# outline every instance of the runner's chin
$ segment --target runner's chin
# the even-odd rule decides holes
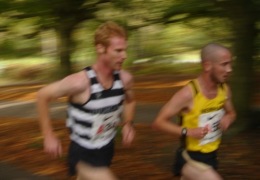
[[[119,70],[122,69],[122,63],[117,63],[115,66],[115,70]]]
[[[220,83],[225,83],[227,81],[228,77],[229,76],[223,76],[223,77],[220,81]]]

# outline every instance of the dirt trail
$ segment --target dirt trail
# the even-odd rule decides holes
[[[10,162],[35,174],[48,175],[54,178],[63,180],[68,179],[66,161],[66,152],[69,142],[67,129],[65,127],[64,120],[58,120],[53,122],[55,131],[62,141],[64,153],[63,158],[51,160],[42,150],[42,139],[36,119],[1,118],[0,125],[0,142],[1,146],[0,157],[2,161]],[[116,152],[113,162],[112,169],[118,176],[122,180],[161,180],[178,179],[171,176],[171,167],[174,156],[174,151],[178,146],[178,139],[174,137],[156,131],[151,128],[149,124],[137,124],[136,129],[137,133],[136,138],[132,147],[128,149],[122,147],[120,135],[117,135]],[[259,179],[260,175],[260,152],[260,131],[258,129],[250,132],[246,132],[233,136],[225,136],[219,152],[220,162],[219,172],[228,180],[254,180]],[[136,78],[135,88],[136,97],[139,102],[155,103],[156,102],[164,102],[168,100],[176,90],[186,83],[192,76],[168,76],[163,78],[162,76],[154,76],[152,77],[140,77]],[[33,85],[29,86],[21,86],[1,88],[0,100],[28,100],[34,98],[36,91],[43,85]]]

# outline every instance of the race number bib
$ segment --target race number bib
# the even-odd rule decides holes
[[[113,137],[115,133],[115,130],[114,130],[116,126],[117,126],[119,122],[119,118],[114,115],[99,115],[98,118],[95,123],[95,128],[93,130],[93,136],[92,141],[102,140],[114,138]]]
[[[222,133],[220,129],[219,130],[219,125],[220,121],[224,114],[224,111],[225,110],[221,109],[220,110],[207,113],[201,114],[199,117],[199,127],[208,127],[208,132],[200,141],[200,145],[204,145],[208,143],[213,142],[219,138],[221,137]]]

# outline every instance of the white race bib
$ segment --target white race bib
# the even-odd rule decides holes
[[[92,141],[100,141],[108,139],[112,139],[115,133],[115,128],[118,124],[120,119],[114,114],[110,114],[112,115],[100,115],[95,119],[94,120],[95,124],[95,128],[93,128],[92,135]]]
[[[208,132],[200,141],[200,145],[204,145],[208,143],[213,142],[222,136],[222,132],[219,128],[219,124],[224,114],[224,110],[222,109],[220,109],[220,110],[207,113],[204,113],[199,116],[199,127],[203,127],[207,126],[209,131]]]

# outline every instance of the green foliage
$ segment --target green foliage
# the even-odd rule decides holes
[[[200,72],[201,68],[199,63],[158,63],[149,62],[140,64],[136,65],[133,65],[130,69],[131,72],[135,75],[141,75],[146,74],[144,75],[159,74],[197,74]]]
[[[113,20],[119,22],[125,26],[129,32],[129,57],[125,63],[125,67],[131,66],[136,59],[156,57],[163,55],[186,53],[190,51],[199,49],[205,44],[212,41],[223,43],[229,45],[233,42],[234,35],[230,29],[232,25],[230,21],[224,17],[226,14],[223,8],[225,2],[237,2],[232,0],[222,1],[214,1],[192,0],[183,1],[177,0],[172,1],[156,0],[132,0],[128,1],[118,0],[92,0],[88,1],[84,0],[52,0],[48,1],[42,0],[34,0],[14,1],[0,0],[0,12],[2,12],[0,22],[0,46],[1,50],[0,55],[3,58],[31,56],[39,55],[41,52],[41,32],[45,31],[48,29],[56,30],[57,34],[62,32],[57,29],[62,29],[71,28],[73,43],[67,47],[70,51],[73,65],[84,64],[86,60],[87,63],[95,59],[92,43],[93,33],[96,27],[102,22],[108,20]],[[259,10],[259,1],[253,0],[254,3]],[[161,24],[164,22],[179,22],[174,24]],[[57,39],[54,33],[50,38]]]
[[[0,13],[5,12],[13,8],[12,7],[13,0],[8,0],[10,1],[4,0],[0,0]]]
[[[12,56],[15,48],[14,47],[15,45],[13,44],[15,43],[8,40],[4,40],[0,45],[0,50],[1,48],[0,55],[2,57],[8,57]]]
[[[7,39],[0,44],[0,49],[1,49],[0,53],[0,57],[9,59],[12,58],[20,58],[28,56],[35,55],[39,52],[39,48],[34,46],[33,45],[32,40],[26,40],[17,38],[20,40],[20,43],[18,43],[13,39]]]
[[[200,18],[209,17],[224,17],[222,12],[221,14],[221,8],[217,7],[214,1],[194,0],[186,0],[185,2],[183,1],[175,1],[167,8],[163,17],[167,23],[171,22],[175,22]],[[184,15],[185,16],[180,16],[180,15]]]

